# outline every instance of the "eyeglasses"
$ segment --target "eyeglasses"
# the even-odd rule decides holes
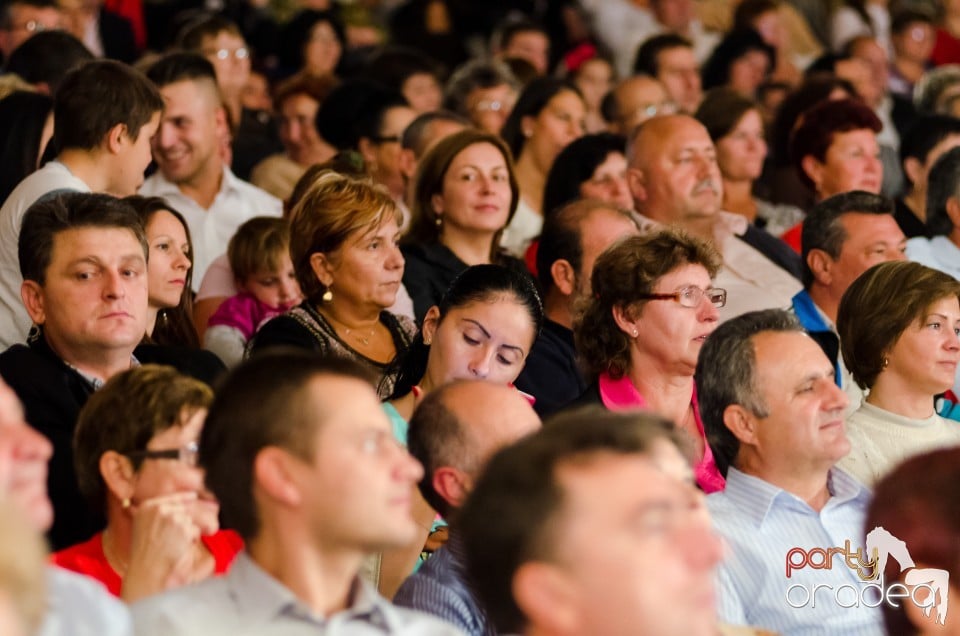
[[[233,50],[225,48],[217,49],[209,49],[204,52],[205,55],[215,57],[220,60],[227,60],[232,56],[237,59],[240,60],[249,58],[250,54],[249,49],[242,47]]]
[[[514,105],[512,101],[488,100],[481,100],[473,106],[472,110],[479,112],[498,112],[511,110]]]
[[[685,307],[692,308],[697,308],[705,296],[715,308],[721,308],[725,306],[727,295],[726,289],[714,288],[704,290],[695,286],[689,286],[683,288],[676,292],[670,293],[654,293],[641,295],[637,297],[640,300],[673,300]]]
[[[47,26],[41,22],[36,20],[30,20],[26,22],[18,25],[11,25],[8,30],[12,32],[15,31],[25,31],[31,33],[41,32],[47,30]]]
[[[192,468],[198,466],[198,444],[195,442],[190,442],[182,447],[174,449],[150,450],[137,451],[126,453],[126,456],[132,459],[168,459],[177,460]]]
[[[666,101],[659,103],[651,103],[640,106],[635,111],[635,116],[641,117],[645,119],[648,119],[658,115],[670,115],[678,113],[677,105],[671,101]]]

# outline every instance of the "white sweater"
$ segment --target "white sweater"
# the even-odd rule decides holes
[[[851,452],[838,463],[839,467],[852,475],[866,485],[871,487],[897,465],[912,456],[936,449],[960,445],[960,424],[942,418],[935,413],[927,419],[917,420],[897,415],[863,401],[859,409],[846,418],[847,435],[851,443]]]

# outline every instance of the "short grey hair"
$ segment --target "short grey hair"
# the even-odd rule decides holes
[[[757,384],[754,336],[763,332],[803,332],[802,326],[794,315],[778,308],[748,313],[727,321],[708,337],[700,353],[695,375],[699,405],[707,438],[719,471],[726,477],[729,466],[734,465],[739,449],[739,440],[724,424],[724,412],[728,406],[739,405],[761,419],[769,415],[768,407],[759,391]]]

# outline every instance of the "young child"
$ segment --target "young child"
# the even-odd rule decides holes
[[[289,254],[289,226],[287,220],[271,217],[256,217],[242,224],[228,244],[227,256],[240,293],[225,300],[211,317],[204,338],[204,347],[219,356],[227,367],[235,366],[243,357],[246,344],[262,323],[300,303],[303,298]]]

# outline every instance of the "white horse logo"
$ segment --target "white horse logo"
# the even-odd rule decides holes
[[[878,575],[882,575],[885,569],[888,557],[893,557],[899,565],[901,573],[909,569],[904,578],[904,583],[911,586],[926,585],[934,596],[933,601],[922,607],[925,616],[929,617],[933,606],[937,609],[937,623],[944,626],[948,607],[948,594],[949,574],[946,570],[931,568],[917,568],[907,549],[905,542],[897,538],[879,525],[866,535],[866,553],[876,555],[876,566]]]

